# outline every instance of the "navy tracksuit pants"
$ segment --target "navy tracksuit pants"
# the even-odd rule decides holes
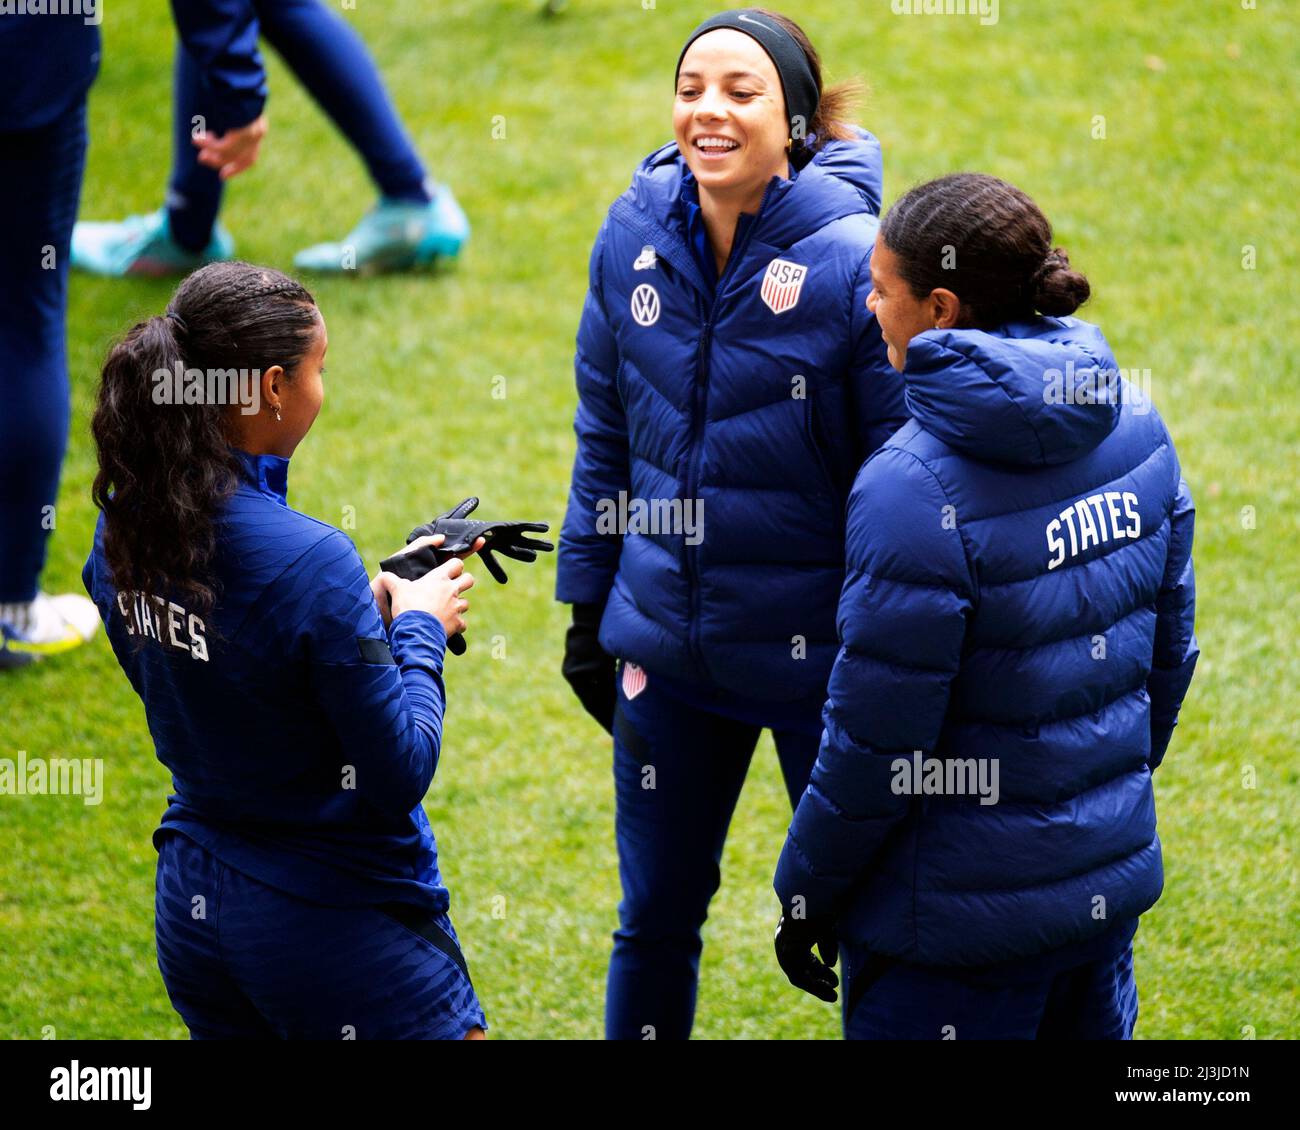
[[[1090,953],[1067,960],[1063,951],[984,968],[928,967],[911,965],[858,951],[852,946],[842,947],[844,1032],[847,1039],[934,1040],[956,1039],[999,1040],[1131,1040],[1138,1012],[1131,937],[1136,923],[1117,924],[1114,940],[1090,948]]]
[[[628,700],[620,678],[614,740],[614,773],[616,789],[616,838],[623,895],[607,979],[606,1036],[612,1039],[686,1039],[690,1034],[695,1008],[702,928],[710,900],[720,884],[720,862],[729,823],[762,727],[697,708],[659,688],[651,674],[644,689]],[[803,731],[774,731],[775,743],[792,808],[803,792],[816,759],[819,737]]]
[[[390,101],[376,67],[359,36],[343,18],[317,0],[253,0],[261,32],[360,155],[382,195],[395,199],[427,202],[426,171]],[[207,94],[198,65],[183,47],[178,45],[174,72],[173,163],[167,200],[171,232],[181,246],[197,251],[207,245],[220,208],[222,187],[218,171],[199,164],[190,134],[197,116],[216,134],[245,123],[225,122]]]
[[[86,106],[84,96],[50,123],[35,129],[0,131],[0,484],[0,604],[34,599],[45,556],[68,433],[70,404],[65,329],[69,249],[77,211],[87,148]]]

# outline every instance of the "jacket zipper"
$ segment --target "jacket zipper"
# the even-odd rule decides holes
[[[754,220],[749,226],[739,246],[734,245],[708,305],[697,351],[697,373],[693,398],[692,445],[688,461],[687,482],[683,502],[696,498],[699,491],[699,478],[705,420],[709,363],[715,312],[723,295],[724,287],[757,228],[774,181],[770,181],[764,193]],[[700,572],[698,558],[699,546],[684,545],[690,596],[690,613],[688,643],[692,655],[701,671],[704,667],[700,636]]]

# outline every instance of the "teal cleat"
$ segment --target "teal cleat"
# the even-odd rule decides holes
[[[72,267],[92,274],[114,277],[135,276],[160,277],[184,275],[208,263],[233,258],[234,240],[220,224],[216,225],[208,245],[200,252],[191,252],[172,240],[166,208],[153,213],[133,216],[119,222],[77,222],[73,230],[70,261]]]
[[[318,244],[299,252],[294,259],[295,268],[319,273],[340,274],[352,272],[363,274],[412,270],[431,266],[436,260],[455,258],[471,233],[469,222],[450,189],[444,185],[435,185],[435,199],[427,204],[382,199],[342,241]]]

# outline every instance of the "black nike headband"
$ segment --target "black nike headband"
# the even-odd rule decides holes
[[[737,9],[721,13],[701,23],[689,37],[679,56],[675,77],[675,84],[685,55],[692,43],[706,33],[723,28],[740,31],[754,39],[766,52],[775,66],[782,87],[792,138],[801,139],[805,137],[820,100],[817,84],[805,52],[791,34],[757,9]]]

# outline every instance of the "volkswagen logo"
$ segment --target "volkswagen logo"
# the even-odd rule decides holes
[[[632,315],[638,324],[644,326],[653,325],[658,319],[660,312],[660,301],[655,287],[650,284],[640,284],[632,293],[630,306]]]

